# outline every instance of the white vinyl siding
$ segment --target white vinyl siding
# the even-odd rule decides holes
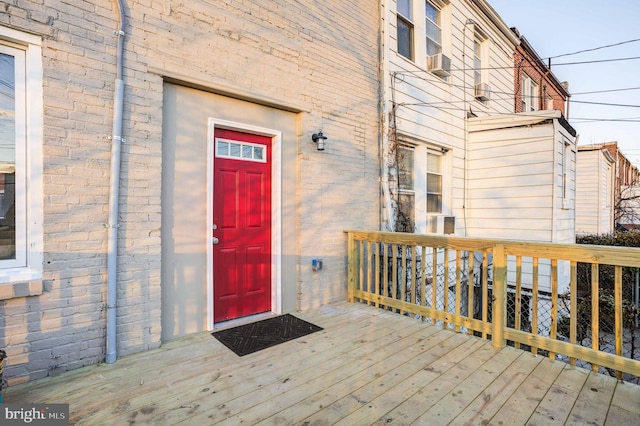
[[[563,204],[563,173],[561,156],[564,149],[564,141],[571,141],[561,135],[557,123],[534,124],[534,119],[525,116],[519,119],[523,125],[501,128],[509,121],[496,119],[493,125],[489,119],[475,118],[470,121],[469,154],[467,221],[469,236],[481,238],[525,239],[533,241],[573,242],[573,208],[567,209],[573,205],[575,198],[575,181],[571,174],[575,168],[572,142],[568,146],[566,189],[566,204]],[[544,114],[536,122],[544,123]]]
[[[440,216],[455,217],[456,222],[455,233],[463,236],[465,223],[463,211],[465,188],[465,118],[469,108],[465,108],[465,101],[476,112],[482,114],[504,114],[513,112],[513,98],[497,96],[485,105],[474,100],[474,78],[473,45],[476,32],[487,37],[486,58],[482,57],[483,82],[490,83],[492,93],[513,93],[513,56],[515,37],[509,38],[512,33],[506,26],[504,32],[500,31],[490,19],[468,3],[430,0],[431,4],[440,9],[440,21],[442,53],[451,60],[451,73],[446,80],[427,70],[426,0],[412,0],[412,16],[415,27],[415,59],[412,63],[395,51],[397,32],[397,10],[390,8],[385,18],[390,28],[387,34],[391,48],[385,73],[387,77],[385,95],[386,116],[393,117],[396,133],[396,140],[385,140],[385,145],[395,143],[408,135],[416,146],[416,159],[415,182],[416,233],[427,233],[426,146],[448,150],[444,155],[444,164],[446,171],[443,175],[442,212]],[[392,192],[384,199],[391,212],[390,221],[395,217],[393,210],[397,194]],[[474,19],[475,25],[465,24],[467,19]],[[461,87],[468,88],[466,92]]]
[[[576,162],[576,198],[575,202],[576,220],[576,234],[582,235],[593,234],[603,234],[613,232],[613,183],[614,163],[610,162],[602,150],[598,149],[578,150]]]

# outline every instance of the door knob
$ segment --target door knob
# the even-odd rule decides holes
[[[219,244],[219,239],[215,237],[214,238],[213,236],[212,241],[214,245]]]

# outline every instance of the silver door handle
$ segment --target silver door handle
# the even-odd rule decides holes
[[[215,237],[213,237],[212,240],[213,244],[215,245],[219,244],[219,239]]]

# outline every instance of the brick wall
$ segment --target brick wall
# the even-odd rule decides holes
[[[564,116],[565,110],[566,97],[547,74],[547,70],[540,67],[535,60],[522,46],[518,46],[514,54],[514,72],[515,104],[514,106],[516,114],[522,112],[522,76],[525,72],[538,86],[539,98],[535,101],[537,110],[542,110],[549,109],[547,103],[547,99],[550,95],[553,101],[553,109],[561,111]]]
[[[161,263],[162,80],[159,70],[191,76],[194,80],[277,96],[309,107],[300,117],[298,165],[299,179],[296,197],[300,215],[295,227],[299,237],[298,252],[285,254],[299,257],[299,307],[303,309],[342,299],[346,291],[346,246],[343,228],[378,228],[378,124],[377,120],[378,66],[378,7],[375,1],[330,2],[281,0],[267,2],[189,1],[128,1],[124,62],[125,101],[120,199],[117,339],[119,356],[160,346]],[[90,0],[79,2],[25,0],[16,4],[0,1],[0,25],[43,35],[44,100],[44,295],[0,301],[0,346],[7,349],[9,357],[5,378],[12,384],[103,361],[105,350],[106,255],[111,123],[115,69],[117,15],[115,1]],[[329,138],[326,151],[319,153],[309,138],[321,128]],[[310,258],[323,256],[326,268],[320,273],[311,273]]]

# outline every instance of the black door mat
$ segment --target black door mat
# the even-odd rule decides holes
[[[322,330],[324,329],[289,314],[279,316],[244,325],[217,331],[210,334],[239,356],[243,356]]]

